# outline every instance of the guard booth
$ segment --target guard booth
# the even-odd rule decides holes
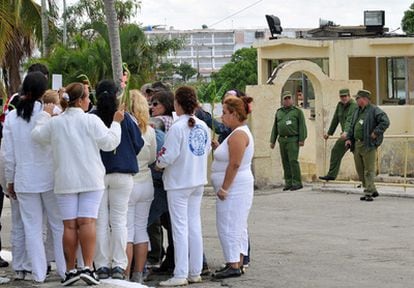
[[[260,187],[271,185],[280,185],[284,182],[278,144],[273,151],[268,146],[275,113],[281,104],[280,96],[285,89],[291,91],[297,104],[304,110],[308,132],[308,137],[303,148],[301,148],[299,159],[301,164],[302,176],[305,181],[315,180],[318,176],[325,175],[329,166],[330,150],[334,143],[334,139],[325,142],[322,137],[329,127],[336,105],[339,100],[338,93],[341,88],[349,88],[352,96],[360,89],[371,90],[373,97],[371,102],[380,106],[389,116],[391,125],[385,134],[396,136],[385,140],[381,147],[378,168],[380,174],[402,175],[405,156],[404,144],[406,140],[403,136],[414,134],[414,80],[414,37],[355,37],[351,38],[331,37],[300,39],[276,39],[262,42],[255,45],[258,50],[258,85],[247,87],[246,93],[254,98],[254,106],[250,123],[255,141],[255,157],[253,162],[256,184]],[[351,153],[347,153],[343,160],[338,178],[344,180],[357,178]],[[408,161],[407,173],[414,174],[414,161]],[[414,141],[409,141],[409,151],[414,151]],[[414,152],[409,152],[408,159],[414,160]],[[338,126],[336,136],[340,132]]]

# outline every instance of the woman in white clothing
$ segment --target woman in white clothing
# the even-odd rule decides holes
[[[31,262],[31,267],[33,280],[40,283],[45,281],[47,270],[47,264],[43,236],[43,211],[46,211],[48,221],[53,235],[54,251],[59,275],[64,278],[66,270],[61,239],[63,232],[62,219],[56,204],[56,197],[53,191],[53,167],[51,147],[44,147],[33,141],[31,137],[31,132],[43,108],[41,98],[47,87],[47,80],[41,72],[32,72],[27,75],[23,82],[22,99],[14,110],[9,113],[6,119],[3,131],[4,158],[5,162],[5,175],[9,197],[18,201],[25,235],[26,249]]]
[[[45,106],[45,112],[41,113],[36,125],[32,132],[32,138],[37,142],[52,148],[55,180],[54,191],[57,197],[57,203],[62,215],[64,227],[63,244],[67,269],[66,276],[62,283],[65,287],[81,279],[88,284],[99,284],[99,280],[92,268],[96,242],[96,219],[104,188],[104,181],[105,169],[102,163],[99,150],[112,151],[119,145],[121,137],[120,123],[125,116],[122,108],[115,113],[111,127],[107,128],[103,122],[95,115],[84,113],[88,108],[90,102],[88,88],[81,83],[72,83],[67,86],[63,98],[62,105],[64,112],[59,116],[51,118],[55,104],[49,104]],[[84,267],[78,272],[75,266],[76,254],[79,241],[83,257]]]
[[[129,263],[126,275],[130,275],[130,270],[132,258],[134,259],[134,269],[130,280],[133,282],[143,283],[144,277],[143,273],[145,263],[147,258],[149,237],[147,231],[148,218],[150,209],[154,196],[154,187],[151,172],[149,165],[155,162],[156,158],[156,139],[155,130],[149,124],[149,107],[146,98],[137,90],[131,90],[130,95],[132,102],[132,108],[130,112],[134,116],[141,131],[144,141],[144,145],[137,157],[138,158],[139,172],[134,177],[134,184],[128,205],[128,217],[127,221],[128,231],[128,238],[127,251]]]
[[[166,190],[173,234],[175,267],[173,277],[168,280],[160,282],[160,286],[180,286],[189,283],[201,282],[201,277],[203,250],[200,213],[200,208],[204,186],[207,182],[207,160],[211,145],[210,130],[204,122],[194,116],[194,112],[198,105],[196,93],[192,87],[183,86],[177,89],[175,93],[174,105],[178,118],[171,127],[166,136],[164,144],[158,156],[157,163],[157,168],[165,168],[163,176],[164,185]]]
[[[243,263],[243,256],[248,254],[247,221],[253,198],[254,179],[251,169],[251,163],[254,151],[254,145],[253,138],[249,129],[245,122],[250,109],[251,97],[245,96],[238,98],[233,96],[229,96],[224,100],[222,120],[224,124],[232,130],[231,134],[218,146],[214,153],[214,158],[211,177],[214,188],[217,193],[216,214],[216,222],[217,230],[226,263],[226,266],[222,269],[215,272],[214,277],[219,279],[240,276],[241,272],[240,268]]]

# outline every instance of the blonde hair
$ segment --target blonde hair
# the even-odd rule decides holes
[[[142,133],[146,133],[149,120],[150,116],[149,111],[149,106],[146,97],[144,97],[140,91],[133,89],[135,90],[130,90],[130,95],[132,103],[130,112],[134,115],[138,122],[138,125]]]
[[[59,96],[58,92],[54,90],[49,89],[47,90],[46,90],[42,97],[43,102],[46,104],[52,103],[53,104],[59,104]]]

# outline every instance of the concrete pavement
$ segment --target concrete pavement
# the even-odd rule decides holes
[[[381,196],[373,202],[364,202],[359,200],[359,189],[344,184],[331,184],[323,185],[319,183],[294,192],[282,192],[280,188],[256,191],[254,202],[250,217],[249,226],[252,262],[245,275],[239,278],[228,279],[217,282],[208,277],[204,279],[204,283],[189,285],[193,287],[219,287],[223,286],[234,287],[319,287],[410,287],[414,281],[414,211],[414,198]],[[212,270],[217,269],[223,261],[222,254],[215,227],[215,199],[212,195],[204,197],[202,215],[205,252]],[[7,250],[9,245],[9,230],[10,212],[7,204],[4,211],[2,238]],[[55,275],[39,287],[59,287],[60,283]],[[31,283],[14,281],[1,287],[35,287]],[[155,287],[160,280],[165,280],[166,276],[157,278],[145,284]],[[378,187],[381,195],[399,189]],[[0,275],[12,275],[10,269],[0,270]],[[99,287],[123,287],[115,284],[103,284]],[[82,286],[82,282],[78,282],[76,287]]]

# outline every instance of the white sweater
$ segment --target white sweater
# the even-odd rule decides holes
[[[185,189],[207,184],[207,163],[211,145],[210,131],[205,123],[199,119],[195,117],[196,123],[194,127],[190,128],[188,124],[189,115],[181,115],[173,124],[166,135],[164,144],[158,156],[157,165],[160,168],[165,168],[163,175],[163,181],[166,190]]]
[[[134,182],[152,181],[152,177],[151,172],[149,165],[155,162],[156,158],[156,147],[157,149],[155,130],[151,126],[147,126],[147,129],[145,133],[142,133],[142,137],[144,141],[144,145],[139,153],[137,157],[138,161],[139,168],[139,172],[134,175]]]
[[[39,143],[52,146],[55,182],[54,193],[75,193],[102,190],[104,189],[104,181],[105,169],[102,163],[100,153],[100,149],[104,151],[112,151],[119,145],[121,137],[121,128],[119,123],[114,121],[109,129],[105,125],[96,115],[86,113],[80,108],[69,108],[59,116],[52,117],[46,112],[41,113],[35,127],[32,131],[32,138]]]
[[[4,157],[5,179],[7,183],[14,183],[14,191],[21,193],[39,193],[53,190],[53,164],[51,147],[43,146],[33,141],[31,137],[31,132],[41,114],[42,108],[42,103],[35,101],[32,116],[29,122],[18,116],[16,110],[11,111],[6,118],[3,130],[3,139],[2,141]]]

